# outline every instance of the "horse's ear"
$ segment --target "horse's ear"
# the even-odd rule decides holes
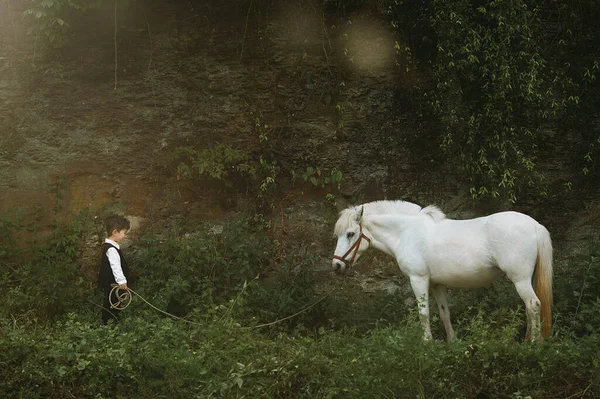
[[[356,220],[356,222],[360,224],[363,216],[364,210],[364,206],[361,206],[360,210],[357,215]]]

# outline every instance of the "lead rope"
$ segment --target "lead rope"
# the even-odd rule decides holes
[[[129,306],[132,300],[132,292],[148,305],[155,310],[168,316],[190,324],[198,325],[202,325],[202,324],[190,321],[177,316],[162,310],[153,305],[139,294],[130,288],[123,290],[117,285],[113,283],[109,298],[111,309],[122,310]],[[305,312],[318,304],[335,291],[338,288],[336,287],[311,304],[299,311],[289,316],[271,322],[250,327],[244,327],[242,328],[253,329],[274,325],[297,316]],[[113,302],[113,293],[114,293],[117,300]]]
[[[190,321],[177,316],[162,310],[153,305],[142,296],[129,287],[127,290],[122,290],[117,284],[113,284],[109,297],[110,304],[112,309],[122,310],[129,306],[132,300],[132,293],[139,297],[143,301],[151,307],[157,311],[173,318],[178,319],[187,323],[197,325],[202,325],[202,324]],[[118,300],[113,302],[113,292]]]

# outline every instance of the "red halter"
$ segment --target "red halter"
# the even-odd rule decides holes
[[[362,226],[363,225],[359,224],[360,232],[359,238],[355,242],[347,251],[342,257],[335,255],[332,258],[340,260],[349,266],[353,263],[356,257],[357,252],[360,246],[362,239],[365,239],[370,245],[372,240],[362,233]],[[347,261],[346,257],[353,251],[351,259]]]

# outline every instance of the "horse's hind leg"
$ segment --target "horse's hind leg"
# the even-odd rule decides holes
[[[432,287],[432,291],[437,303],[440,316],[444,326],[447,336],[447,341],[452,341],[456,339],[455,333],[451,324],[449,308],[447,298],[447,287],[443,285],[436,285]]]
[[[534,291],[530,280],[521,280],[523,281],[514,282],[517,292],[525,304],[527,317],[527,328],[526,339],[532,341],[541,341],[541,334],[540,311],[541,303]]]

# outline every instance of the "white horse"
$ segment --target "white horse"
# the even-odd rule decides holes
[[[408,277],[419,306],[419,314],[425,340],[432,339],[429,317],[429,291],[434,294],[449,341],[456,338],[451,324],[447,298],[447,287],[474,288],[485,286],[504,274],[513,282],[518,293],[525,305],[527,318],[527,338],[536,341],[549,336],[551,331],[552,279],[552,245],[548,230],[532,218],[524,214],[515,212],[503,212],[468,220],[454,220],[446,218],[444,213],[434,206],[422,208],[414,203],[400,201],[378,201],[342,210],[335,226],[334,235],[338,237],[332,267],[338,272],[343,273],[354,264],[364,250],[371,246],[395,258],[402,273]]]

